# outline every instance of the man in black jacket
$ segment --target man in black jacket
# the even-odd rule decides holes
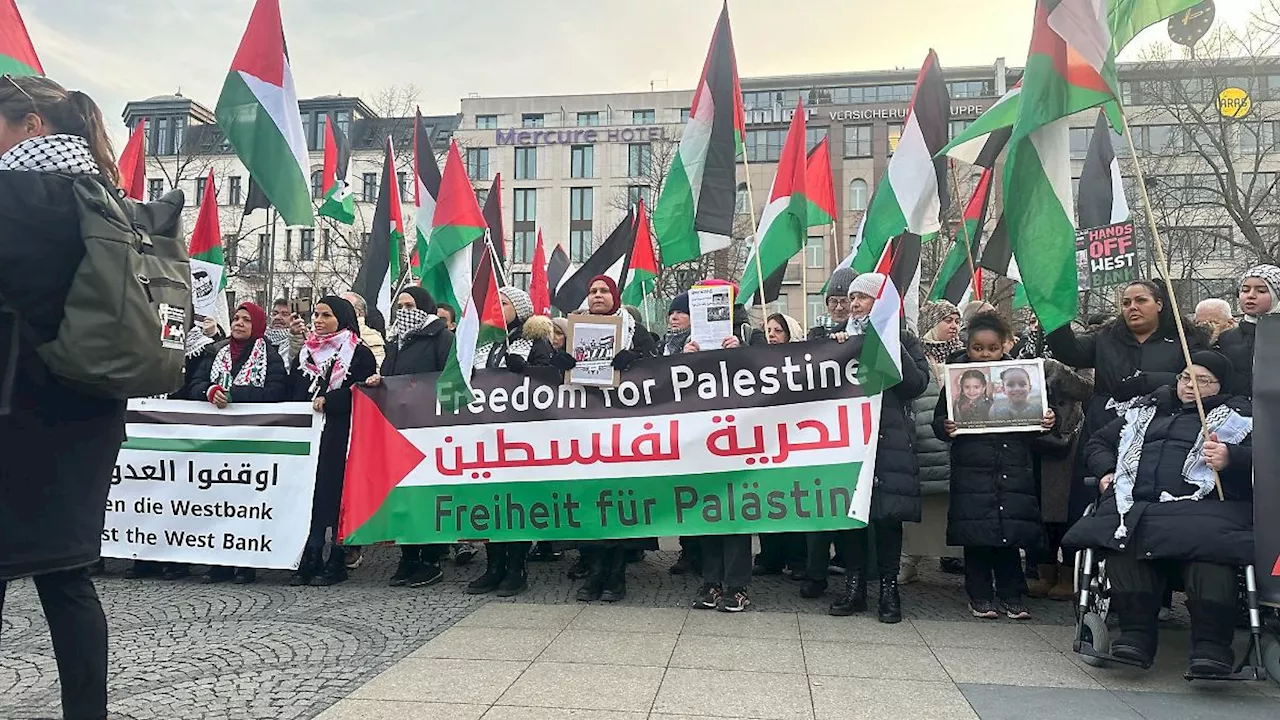
[[[808,339],[821,339],[844,330],[849,316],[849,287],[855,276],[854,271],[848,267],[839,267],[832,274],[828,282],[826,302],[828,317],[825,324],[817,324],[809,330]]]

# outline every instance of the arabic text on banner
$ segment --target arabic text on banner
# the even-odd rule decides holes
[[[807,343],[688,354],[637,362],[614,389],[559,385],[556,371],[535,369],[524,375],[500,371],[476,373],[477,401],[452,413],[435,403],[434,375],[385,379],[383,387],[357,394],[344,499],[344,538],[355,545],[390,540],[413,544],[463,540],[575,540],[683,535],[830,530],[863,526],[868,517],[881,397],[866,395],[856,381],[860,341]]]
[[[296,569],[308,534],[322,421],[307,403],[232,405],[222,411],[200,401],[134,400],[128,405],[127,438],[119,454],[108,499],[102,551],[104,557],[184,563],[281,569]]]

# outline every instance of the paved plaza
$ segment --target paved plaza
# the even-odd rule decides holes
[[[739,616],[684,609],[699,580],[666,573],[675,556],[669,548],[630,568],[629,597],[617,606],[573,602],[576,583],[563,578],[569,561],[531,564],[532,588],[514,602],[466,595],[463,585],[483,570],[482,561],[465,568],[448,567],[445,583],[425,589],[386,588],[397,554],[393,548],[374,548],[350,581],[336,588],[290,588],[284,572],[262,572],[259,583],[249,587],[122,579],[125,563],[113,562],[99,586],[111,627],[111,720],[253,720],[269,718],[340,720],[678,720],[724,718],[938,718],[1243,719],[1280,717],[1280,687],[1273,684],[1190,685],[1181,679],[1187,648],[1185,612],[1164,633],[1157,668],[1149,672],[1087,668],[1070,652],[1071,612],[1068,604],[1033,600],[1031,624],[972,621],[964,607],[959,579],[927,567],[923,581],[904,589],[905,623],[886,627],[869,618],[826,617],[826,602],[799,599],[796,584],[784,578],[760,578],[752,585],[752,610]],[[0,643],[0,720],[58,717],[56,671],[46,628],[31,583],[18,581],[9,588]]]

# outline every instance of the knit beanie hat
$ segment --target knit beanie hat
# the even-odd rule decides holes
[[[849,292],[850,284],[854,278],[854,271],[849,267],[839,267],[832,274],[829,280],[827,290],[827,299],[834,297],[846,297]]]
[[[1246,271],[1240,278],[1241,286],[1246,279],[1254,278],[1263,280],[1267,286],[1272,299],[1272,305],[1269,314],[1280,314],[1280,267],[1267,264],[1259,264]]]
[[[920,329],[926,334],[948,317],[954,315],[959,319],[960,311],[955,305],[944,299],[924,304],[919,311]]]
[[[669,306],[668,314],[679,312],[689,314],[690,310],[689,297],[687,291],[676,296],[671,302]]]
[[[1191,362],[1210,371],[1224,388],[1233,374],[1234,369],[1230,359],[1221,353],[1214,351],[1199,351],[1191,354]]]
[[[848,289],[848,293],[851,297],[854,293],[859,293],[874,298],[878,298],[887,280],[886,275],[879,273],[864,273],[854,278],[851,282]]]
[[[523,322],[534,315],[534,311],[533,304],[528,293],[514,286],[505,286],[498,289],[498,293],[507,299],[515,309],[518,321]]]

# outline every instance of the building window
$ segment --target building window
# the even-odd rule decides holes
[[[242,178],[239,176],[230,176],[228,179],[228,204],[234,206],[239,206],[242,202]]]
[[[868,190],[867,183],[861,179],[855,179],[850,182],[849,191],[849,212],[857,212],[866,210],[868,201]]]
[[[1138,150],[1156,154],[1180,151],[1183,133],[1179,125],[1147,125],[1143,126],[1130,127],[1133,133],[1132,139]]]
[[[735,200],[735,214],[740,215],[744,215],[748,213],[750,208],[750,198],[747,184],[744,182],[739,182],[736,187]]]
[[[805,262],[808,269],[825,269],[825,236],[809,236],[804,250]]]
[[[627,192],[627,201],[629,206],[636,206],[642,199],[647,206],[652,207],[651,192],[651,187],[644,185],[633,185],[628,187]]]
[[[1260,150],[1264,153],[1270,153],[1276,151],[1280,134],[1280,122],[1274,121],[1264,121],[1260,123],[1240,124],[1239,135],[1240,152],[1246,154],[1255,154]]]
[[[845,146],[844,153],[845,157],[872,157],[872,125],[849,125],[844,127],[845,137]]]
[[[489,170],[489,148],[469,148],[466,154],[466,165],[468,176],[471,180],[487,180],[491,177]]]
[[[646,109],[642,110],[632,110],[632,123],[638,125],[651,125],[656,123],[656,111],[652,109]]]
[[[825,296],[821,293],[808,293],[806,296],[807,310],[811,325],[815,325],[819,324],[817,319],[826,317],[827,313]]]
[[[775,162],[779,159],[784,141],[786,131],[781,129],[769,129],[767,130],[747,130],[745,141],[745,151],[746,159],[750,162]]]
[[[571,147],[571,178],[579,179],[590,178],[594,177],[594,145],[575,145]]]
[[[496,129],[498,126],[498,115],[487,114],[489,115],[476,115],[475,120],[477,129]]]
[[[687,123],[691,116],[691,108],[682,108],[680,112],[681,112],[681,123]]]
[[[206,192],[208,180],[207,176],[197,178],[195,182],[196,188],[194,203],[195,207],[200,207],[202,205],[205,192]]]
[[[412,196],[408,189],[407,176],[407,172],[397,172],[397,182],[402,202],[407,202],[412,200]]]
[[[648,177],[651,170],[653,148],[651,143],[633,143],[628,146],[628,177],[635,178]]]
[[[531,272],[513,272],[511,275],[511,279],[513,284],[520,289],[528,292],[531,281]]]
[[[532,180],[537,179],[538,175],[537,162],[537,147],[517,147],[515,150],[515,179],[520,180]]]
[[[229,269],[232,268],[237,264],[238,257],[237,236],[233,234],[224,234],[222,238],[224,249],[224,258]]]
[[[536,209],[537,191],[533,189],[516,189],[514,193],[513,242],[513,261],[519,263],[527,263],[532,262],[536,241]]]
[[[511,261],[517,263],[532,263],[534,251],[536,247],[536,230],[517,230],[513,228],[512,255]]]
[[[522,115],[522,127],[529,128],[536,128],[544,126],[544,115],[540,113],[526,113]]]
[[[889,123],[887,126],[887,151],[890,156],[895,152],[902,133],[903,123]]]
[[[967,129],[972,124],[973,120],[953,120],[948,123],[949,138],[953,139],[957,137]]]
[[[376,173],[368,172],[362,174],[362,201],[368,203],[375,203],[377,199],[378,187],[378,177]]]
[[[487,203],[489,195],[489,188],[483,188],[475,190],[475,193],[478,205],[483,208]]]
[[[267,263],[270,253],[270,241],[268,233],[260,233],[258,236],[258,249],[257,262],[259,266],[259,271],[265,272]]]
[[[601,124],[600,111],[591,111],[589,112],[577,112],[576,117],[577,125],[581,127],[598,126]]]
[[[826,139],[828,132],[828,127],[819,127],[815,128],[806,128],[806,152],[811,152],[822,140]]]
[[[516,189],[514,192],[514,222],[532,222],[536,221],[536,189]]]
[[[292,229],[285,228],[285,238],[284,259],[287,261],[292,258],[292,246],[293,238]]]
[[[159,200],[165,191],[165,181],[162,179],[148,179],[148,196],[149,200],[154,201]]]
[[[181,116],[174,116],[170,117],[160,117],[148,121],[147,128],[147,142],[153,155],[165,156],[173,155],[182,148],[186,122],[186,118]]]
[[[1084,159],[1087,155],[1093,128],[1069,128],[1069,146],[1070,158],[1074,160],[1079,160]]]
[[[957,99],[976,98],[991,97],[995,95],[994,86],[994,82],[990,80],[980,80],[978,81],[960,81],[948,83],[950,98]]]
[[[322,228],[321,255],[321,259],[326,261],[330,259],[332,234],[330,228]]]
[[[299,246],[299,260],[304,261],[310,261],[314,260],[315,241],[313,229],[300,229]]]
[[[594,214],[594,194],[592,188],[570,188],[570,255],[571,261],[580,263],[590,256],[592,249],[592,226]]]
[[[314,170],[311,175],[311,193],[312,199],[319,199],[323,198],[323,170]]]

